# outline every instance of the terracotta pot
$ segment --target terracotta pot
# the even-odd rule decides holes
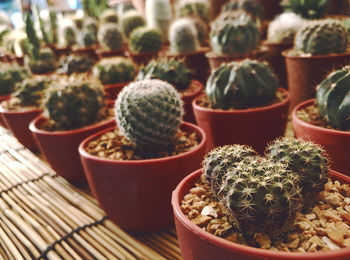
[[[183,259],[186,260],[210,260],[214,259],[227,260],[237,259],[238,260],[260,260],[264,259],[285,260],[348,260],[350,256],[350,248],[345,248],[338,250],[326,252],[301,253],[276,251],[251,247],[232,242],[215,236],[205,231],[191,222],[183,213],[180,207],[180,203],[184,197],[194,185],[202,173],[202,169],[199,169],[181,181],[173,193],[172,198],[172,203],[175,219],[176,229]],[[331,170],[330,176],[333,180],[337,180],[343,183],[350,183],[349,177]]]
[[[64,56],[68,56],[71,52],[71,47],[61,47],[53,45],[52,47],[51,47],[54,53],[57,58],[58,59]]]
[[[98,60],[98,57],[95,51],[96,47],[88,47],[84,48],[78,47],[73,47],[71,52],[72,52],[78,55],[87,55],[94,59],[95,61]]]
[[[121,83],[109,84],[103,85],[105,93],[105,97],[109,100],[115,101],[119,93],[124,87],[125,86],[129,84],[129,82],[127,83]]]
[[[212,109],[200,106],[197,103],[200,97],[194,100],[193,103],[194,113],[198,126],[202,128],[207,135],[208,149],[218,146],[232,144],[246,144],[252,146],[255,150],[261,154],[263,154],[266,144],[281,136],[284,136],[288,117],[288,109],[290,98],[287,90],[280,88],[279,90],[283,93],[285,98],[280,102],[267,106],[263,107],[229,111],[223,110]]]
[[[291,101],[290,110],[292,110],[296,105],[305,100],[315,97],[316,86],[331,72],[334,70],[339,69],[350,63],[350,52],[342,54],[321,55],[313,56],[301,56],[293,55],[292,50],[288,50],[281,53],[285,57],[288,85],[291,97]]]
[[[0,126],[7,128],[9,127],[6,124],[5,120],[1,114],[0,112]],[[11,97],[11,95],[0,95],[0,103],[6,100],[9,100]]]
[[[95,133],[113,125],[115,119],[111,119],[105,122],[73,130],[63,131],[48,131],[41,128],[46,119],[42,115],[37,117],[31,122],[29,127],[35,138],[39,146],[41,152],[56,172],[71,183],[80,184],[86,183],[86,179],[79,155],[78,151],[78,147],[81,141],[87,137]]]
[[[121,56],[125,56],[125,48],[122,49],[124,50],[108,51],[107,51],[101,48],[97,48],[96,50],[96,54],[98,57],[98,59],[100,59],[112,57]]]
[[[22,56],[23,57],[15,56],[15,59],[17,63],[18,64],[22,66],[24,65],[24,57]]]
[[[29,149],[33,151],[37,151],[39,150],[36,142],[30,130],[29,129],[29,125],[32,120],[36,117],[41,114],[43,110],[38,108],[34,109],[9,110],[3,107],[4,103],[0,103],[0,114],[1,114],[13,135],[17,138],[19,142]]]
[[[176,187],[177,183],[191,172],[200,166],[205,150],[206,139],[205,134],[200,128],[192,124],[186,123],[182,123],[182,129],[188,131],[194,131],[199,135],[201,140],[198,146],[187,152],[174,156],[155,159],[127,161],[119,161],[99,158],[86,152],[85,148],[90,141],[115,128],[113,127],[100,132],[84,140],[79,147],[81,158],[83,164],[90,188],[102,208],[114,223],[127,230],[140,232],[161,230],[172,226],[174,221],[170,203],[171,195],[172,190]]]
[[[196,120],[194,115],[192,103],[194,99],[195,99],[200,95],[201,95],[204,89],[204,87],[202,83],[198,81],[194,80],[192,80],[191,84],[197,86],[197,90],[194,92],[190,94],[186,95],[182,95],[181,97],[184,104],[184,109],[185,113],[183,119],[184,121],[196,124]]]
[[[138,54],[130,52],[132,51],[127,51],[126,53],[126,57],[130,57],[134,63],[138,66],[143,66],[153,59],[157,59],[159,54],[158,52],[150,53],[140,53]]]
[[[273,69],[277,76],[278,76],[280,84],[282,87],[287,88],[287,77],[285,61],[283,55],[282,57],[282,52],[293,47],[293,43],[271,43],[267,41],[266,41],[262,44],[267,47],[267,51],[265,57],[266,60]]]
[[[337,130],[329,129],[322,127],[313,125],[302,120],[297,117],[297,111],[315,103],[315,99],[311,99],[303,102],[294,108],[292,115],[293,130],[296,137],[301,138],[312,141],[323,146],[328,153],[330,157],[330,161],[332,169],[343,173],[350,176],[350,132]]]

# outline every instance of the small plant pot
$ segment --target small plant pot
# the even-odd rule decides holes
[[[126,56],[131,58],[134,63],[138,66],[143,66],[153,59],[157,59],[159,55],[159,53],[158,52],[148,53],[140,53],[138,54],[130,52],[132,51],[127,51],[129,52],[126,52]]]
[[[71,52],[71,47],[67,46],[65,47],[61,47],[54,45],[51,47],[54,53],[57,58],[58,59],[64,56],[68,56]]]
[[[29,128],[38,144],[40,150],[52,167],[57,173],[70,182],[76,184],[82,184],[86,183],[86,180],[84,172],[80,159],[78,151],[78,147],[81,141],[87,137],[95,133],[113,125],[115,119],[111,119],[107,121],[78,129],[65,131],[48,131],[41,128],[47,119],[42,115],[40,115],[31,122]]]
[[[3,116],[0,112],[0,126],[7,128],[8,128],[8,127],[4,118],[3,117]],[[0,95],[0,103],[6,100],[9,100],[11,97],[11,95]]]
[[[324,147],[328,153],[330,157],[331,168],[350,176],[350,132],[346,131],[335,130],[313,125],[298,118],[297,111],[315,103],[315,99],[311,99],[301,103],[295,107],[292,113],[292,117],[293,129],[295,137],[310,140]]]
[[[286,64],[288,87],[291,97],[291,101],[290,110],[292,110],[296,105],[305,100],[310,99],[315,97],[316,87],[329,73],[337,69],[339,69],[350,63],[350,52],[339,54],[308,56],[302,56],[293,54],[292,50],[287,50],[281,53],[285,57]]]
[[[18,65],[19,64],[21,66],[25,65],[24,64],[24,57],[23,56],[19,57],[21,56],[15,56],[15,59]]]
[[[261,154],[263,154],[267,143],[271,142],[278,137],[284,136],[286,128],[288,116],[288,110],[290,98],[287,90],[280,88],[278,89],[283,93],[284,99],[277,103],[263,107],[228,111],[227,110],[211,109],[196,104],[201,96],[194,100],[193,103],[194,113],[198,126],[202,128],[207,136],[208,144],[207,146],[209,150],[217,146],[233,144],[244,144],[252,146],[255,150]]]
[[[124,161],[105,159],[89,154],[85,149],[88,143],[92,140],[105,133],[114,129],[114,127],[109,128],[85,139],[79,147],[80,156],[83,164],[90,188],[93,194],[102,208],[110,218],[114,222],[121,227],[130,231],[143,232],[161,230],[173,226],[174,222],[170,201],[171,197],[171,193],[181,179],[200,166],[205,150],[206,139],[205,134],[200,128],[192,124],[187,123],[183,123],[181,127],[183,130],[196,132],[200,137],[200,144],[191,150],[181,154],[173,156],[155,159]]]
[[[74,47],[72,48],[72,52],[78,55],[87,55],[94,59],[95,61],[98,60],[98,57],[95,51],[96,49],[95,45],[94,47],[84,47],[86,48],[80,47]]]
[[[33,151],[38,151],[39,149],[35,140],[30,130],[29,129],[29,125],[32,120],[36,117],[41,114],[43,110],[38,108],[33,109],[9,110],[4,107],[2,102],[0,105],[0,113],[2,116],[13,135],[17,138],[17,140],[27,148]]]
[[[202,173],[202,169],[199,169],[188,176],[183,180],[179,184],[172,194],[172,204],[174,213],[176,229],[183,260],[210,260],[214,259],[227,260],[235,259],[240,260],[263,260],[261,259],[287,260],[348,260],[350,255],[350,248],[345,248],[338,250],[326,252],[301,253],[276,251],[251,247],[232,242],[215,236],[204,230],[192,223],[182,211],[180,205],[184,197],[194,185]],[[350,177],[331,170],[330,176],[333,180],[337,180],[341,183],[350,184]]]
[[[103,85],[105,93],[105,97],[109,100],[115,101],[119,93],[125,86],[129,84],[129,82],[127,83],[123,83],[109,84]]]
[[[125,48],[123,48],[123,50],[108,51],[101,48],[97,48],[96,51],[96,55],[97,55],[99,60],[105,58],[120,56],[125,56]]]
[[[183,119],[184,121],[196,124],[196,120],[194,115],[192,103],[194,99],[201,95],[204,89],[204,87],[202,83],[196,80],[192,80],[191,84],[197,86],[197,90],[194,92],[187,95],[182,95],[181,98],[184,104],[184,109],[185,113]]]

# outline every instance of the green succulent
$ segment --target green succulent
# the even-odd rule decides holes
[[[179,2],[178,9],[176,10],[177,16],[178,17],[183,17],[196,16],[200,18],[205,22],[209,22],[210,18],[210,12],[208,3],[204,1],[198,0],[184,0]]]
[[[199,45],[197,35],[197,31],[193,21],[187,18],[182,18],[175,21],[171,24],[170,29],[169,36],[170,48],[173,53],[179,54],[193,52],[197,51]]]
[[[119,20],[118,16],[115,10],[111,9],[107,9],[103,11],[100,16],[100,20],[99,18],[101,24],[109,23],[113,23],[117,24]]]
[[[285,11],[290,11],[300,15],[305,18],[308,19],[317,19],[322,18],[327,7],[330,1],[328,0],[290,0],[286,3],[282,4],[282,8],[283,7]]]
[[[139,13],[133,10],[131,10],[127,12],[122,16],[121,25],[126,36],[128,38],[133,30],[139,27],[145,26],[146,24],[146,22],[143,16]]]
[[[22,81],[29,74],[26,69],[20,66],[12,64],[5,63],[1,63],[0,66],[0,95],[6,95],[10,94],[15,91],[16,85],[18,83]]]
[[[94,65],[94,61],[89,56],[85,55],[76,55],[72,54],[67,56],[60,60],[60,66],[61,72],[68,74],[86,72],[90,70],[93,66]]]
[[[162,48],[163,42],[161,33],[158,30],[146,27],[139,27],[132,31],[132,32],[129,39],[129,47],[132,52],[137,54],[142,53],[151,53],[160,51]]]
[[[103,49],[111,51],[115,51],[122,50],[123,48],[123,37],[121,32],[117,25],[113,23],[108,23],[101,25],[98,31],[98,41],[101,45]]]
[[[260,3],[256,1],[252,0],[236,0],[228,2],[222,7],[222,13],[226,12],[230,12],[238,10],[241,10],[248,14],[252,19],[255,22],[259,24],[261,23],[262,15],[262,7]]]

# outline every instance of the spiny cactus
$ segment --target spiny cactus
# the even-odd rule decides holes
[[[258,24],[261,23],[262,15],[262,7],[260,3],[256,1],[252,0],[235,0],[227,3],[222,7],[222,13],[226,12],[230,12],[238,10],[242,10],[248,14],[253,20],[255,22]]]
[[[284,13],[278,16],[272,21],[269,24],[267,36],[267,40],[272,43],[293,43],[294,41],[295,35],[299,28],[301,28],[305,22],[303,18],[296,14],[291,12],[289,13]]]
[[[158,30],[146,27],[139,27],[132,31],[132,32],[130,36],[129,43],[129,47],[132,52],[137,54],[140,53],[151,53],[160,51],[162,48],[163,41],[162,40],[162,36],[160,32]]]
[[[28,74],[28,72],[23,67],[16,65],[5,63],[1,63],[0,66],[0,95],[7,95],[11,93],[15,90],[16,84],[22,81]]]
[[[97,81],[89,80],[82,80],[74,78],[70,78],[67,84],[66,79],[60,84],[64,84],[62,88],[51,91],[45,106],[48,114],[49,120],[51,120],[56,129],[67,130],[82,127],[94,123],[105,111],[105,101],[102,86]]]
[[[242,61],[223,64],[218,68],[212,72],[207,82],[205,91],[212,108],[225,109],[233,108],[238,109],[242,109],[250,107],[261,106],[265,105],[276,97],[276,93],[278,86],[278,81],[271,68],[265,62],[261,62],[254,60],[247,59]]]
[[[170,27],[169,36],[170,48],[173,53],[179,54],[184,53],[195,52],[199,47],[197,35],[197,31],[193,23],[190,19],[186,18],[182,18],[173,22]]]
[[[322,20],[312,21],[305,24],[297,33],[295,37],[295,42],[294,49],[302,53],[314,55],[324,55],[334,53],[343,53],[346,51],[348,43],[348,37],[347,32],[341,22],[336,20],[331,19]]]
[[[37,76],[36,77],[28,78],[23,80],[18,86],[16,90],[13,95],[14,97],[18,99],[21,106],[30,106],[39,107],[43,106],[43,103],[47,93],[50,88],[51,81],[45,77]]]
[[[97,40],[96,33],[92,31],[86,30],[88,29],[83,29],[80,33],[80,45],[84,47],[87,47],[95,45],[97,42]]]
[[[145,11],[147,23],[151,28],[154,28],[158,30],[166,37],[168,36],[168,31],[170,23],[171,23],[172,15],[171,5],[169,0],[146,0],[145,7]]]
[[[205,157],[202,164],[203,168],[203,173],[202,178],[204,182],[208,183],[215,195],[217,196],[221,188],[224,179],[230,168],[249,157],[258,155],[252,148],[244,145],[225,145],[227,146],[218,147],[209,152]]]
[[[35,59],[31,57],[25,57],[24,60],[25,65],[29,67],[32,72],[32,73],[41,74],[48,73],[54,71],[56,68],[56,59],[55,55],[51,49],[49,48],[43,48],[39,50],[37,58]]]
[[[26,23],[25,28],[28,39],[28,45],[29,53],[32,59],[38,59],[40,46],[40,42],[35,30],[31,15],[32,14],[27,14],[26,19]]]
[[[328,160],[325,151],[319,146],[310,141],[304,141],[300,139],[288,138],[281,138],[276,140],[267,147],[267,156],[273,160],[286,164],[288,169],[290,170],[298,176],[301,182],[302,193],[307,203],[303,206],[306,208],[311,205],[313,201],[317,196],[318,193],[323,190],[324,186],[328,179]]]
[[[320,115],[333,127],[339,129],[348,129],[350,126],[350,66],[346,66],[339,70],[333,72],[324,80],[317,86],[316,96],[316,100]]]
[[[190,69],[186,67],[186,66],[183,62],[173,58],[168,60],[165,59],[161,60],[152,60],[140,70],[135,80],[153,79],[157,79],[165,81],[169,83],[175,87],[179,91],[186,89],[190,86],[192,74]]]
[[[129,38],[130,35],[133,30],[139,27],[145,26],[146,24],[144,17],[139,13],[134,10],[131,10],[127,12],[122,16],[121,24],[123,31],[126,37]]]
[[[93,66],[94,65],[94,61],[87,55],[76,55],[72,54],[65,57],[60,60],[60,71],[67,74],[78,73],[89,71]]]
[[[97,35],[98,28],[98,24],[96,20],[95,19],[90,17],[86,17],[84,20],[83,27],[83,29],[93,33],[96,35]]]
[[[100,80],[102,84],[107,85],[107,84],[126,83],[131,81],[135,78],[136,72],[136,67],[131,60],[121,57],[114,57],[112,58],[106,58],[99,61],[94,67],[93,72],[94,76]]]
[[[196,16],[200,18],[205,22],[209,22],[210,18],[209,5],[207,1],[201,0],[180,0],[176,12],[177,17],[191,17]]]
[[[294,219],[302,204],[302,197],[297,176],[287,169],[285,164],[275,162],[269,159],[256,157],[250,157],[238,163],[228,171],[220,191],[219,197],[223,196],[223,202],[230,218],[245,234],[252,235],[257,232],[267,234],[273,237],[277,237],[290,229],[293,225]]]
[[[123,46],[123,37],[121,32],[117,25],[113,23],[109,23],[101,25],[98,31],[98,41],[105,50],[114,51],[122,50]]]
[[[107,0],[82,0],[83,10],[84,10],[84,14],[94,18],[99,18],[103,12],[105,10],[109,7],[108,6]]]
[[[77,41],[77,36],[78,32],[76,27],[72,24],[66,24],[60,28],[60,35],[59,40],[60,38],[61,45],[69,47],[73,46]]]
[[[113,23],[117,24],[119,20],[118,16],[115,10],[111,9],[107,9],[103,11],[100,16],[100,22],[101,24],[108,23]]]
[[[183,105],[179,94],[171,84],[158,80],[144,80],[131,83],[122,90],[119,94],[115,104],[116,120],[119,129],[128,139],[138,147],[144,147],[156,149],[173,144],[177,132],[182,121],[183,111]]]
[[[50,11],[49,15],[50,23],[50,28],[51,42],[52,44],[56,44],[58,41],[58,26],[57,17],[57,13],[53,11]]]
[[[207,24],[201,19],[196,17],[191,17],[187,18],[190,19],[193,23],[196,29],[197,33],[197,38],[201,46],[205,46],[208,44],[209,34],[209,28]]]
[[[214,53],[218,55],[225,55],[246,54],[251,52],[257,48],[259,39],[259,32],[254,22],[252,22],[248,16],[241,15],[234,19],[226,19],[226,15],[224,14],[217,17],[211,26],[210,36],[210,40],[212,48]]]
[[[290,0],[286,3],[283,3],[282,6],[283,7],[285,11],[290,11],[300,15],[305,18],[308,19],[314,19],[321,18],[324,14],[325,10],[328,5],[330,1],[328,0]]]

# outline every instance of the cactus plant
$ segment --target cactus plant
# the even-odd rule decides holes
[[[122,34],[120,30],[116,24],[112,23],[109,23],[101,25],[98,31],[98,41],[101,45],[103,49],[111,51],[115,51],[122,50],[123,46],[123,39]]]
[[[304,209],[310,206],[317,197],[317,194],[323,190],[324,186],[328,179],[328,160],[325,151],[319,146],[310,141],[304,141],[300,139],[288,138],[281,138],[276,140],[267,147],[267,156],[273,160],[286,164],[288,169],[297,175],[301,182],[302,194],[305,199]]]
[[[261,106],[266,104],[275,98],[278,85],[278,81],[271,68],[265,62],[261,62],[254,60],[247,59],[242,61],[223,64],[218,68],[212,72],[207,82],[205,91],[212,108],[227,109],[231,108],[240,109],[257,106]]]
[[[89,17],[87,17],[84,19],[83,28],[84,29],[95,34],[96,35],[97,35],[98,27],[97,21],[93,18]]]
[[[153,79],[157,79],[165,81],[169,83],[175,87],[179,91],[186,89],[190,86],[192,74],[190,69],[187,68],[185,64],[181,61],[180,61],[173,58],[168,60],[152,60],[141,69],[137,75],[136,80]]]
[[[272,43],[293,43],[294,41],[295,35],[299,28],[301,28],[305,22],[303,18],[300,16],[294,13],[288,12],[290,13],[284,13],[278,16],[272,21],[269,24],[267,35],[267,40]]]
[[[341,22],[336,20],[330,19],[324,20],[312,21],[305,24],[297,33],[295,37],[295,42],[294,49],[299,52],[307,54],[316,55],[324,55],[334,53],[343,53],[347,50],[348,40],[347,32]]]
[[[210,18],[209,5],[207,1],[201,0],[180,0],[176,12],[177,17],[181,17],[196,16],[200,18],[205,22],[209,22]]]
[[[138,147],[146,149],[150,147],[154,149],[159,149],[165,146],[172,145],[175,140],[175,136],[178,130],[182,120],[183,113],[182,101],[179,94],[172,85],[166,82],[158,80],[142,80],[130,84],[123,89],[119,94],[115,104],[116,119],[118,127],[123,134],[134,144]]]
[[[145,13],[148,26],[149,26],[158,30],[166,37],[168,36],[168,32],[172,17],[171,5],[169,0],[146,0],[145,7]]]
[[[226,12],[230,12],[238,10],[242,10],[248,14],[252,19],[252,20],[258,24],[262,23],[261,22],[262,16],[262,7],[260,3],[256,1],[252,0],[235,0],[229,2],[222,6],[222,13]]]
[[[59,32],[59,40],[61,44],[61,45],[69,47],[73,46],[77,41],[77,36],[78,32],[76,27],[72,24],[66,24],[62,26],[61,25]]]
[[[0,95],[7,95],[11,93],[15,90],[16,84],[22,81],[28,74],[25,68],[21,67],[17,65],[9,64],[5,63],[1,63],[0,66]]]
[[[225,19],[223,15],[219,15],[211,25],[210,38],[211,45],[214,53],[218,55],[225,55],[246,54],[251,52],[257,48],[259,39],[259,32],[254,22],[252,22],[248,16],[241,15],[234,19]]]
[[[53,52],[50,48],[43,48],[39,50],[37,58],[33,58],[31,57],[25,56],[24,61],[25,65],[28,66],[33,73],[42,74],[51,72],[55,70],[57,65],[56,64],[56,57]]]
[[[97,39],[96,34],[94,31],[91,31],[87,29],[82,29],[80,33],[80,41],[79,41],[81,46],[86,47],[92,46],[96,44],[97,43]]]
[[[134,10],[131,10],[127,12],[122,16],[121,24],[123,31],[126,37],[129,38],[130,35],[133,30],[139,27],[147,25],[146,24],[144,17],[139,13]]]
[[[74,78],[69,78],[67,83],[65,78],[61,83],[63,86],[59,89],[55,89],[50,92],[45,106],[49,119],[52,123],[55,129],[67,130],[82,127],[95,122],[105,111],[105,101],[102,86],[97,81],[84,79],[82,80]]]
[[[162,48],[163,41],[162,40],[162,36],[160,32],[158,30],[146,27],[139,27],[132,31],[129,41],[129,47],[132,52],[137,54],[140,53],[151,53],[160,51]]]
[[[205,46],[208,44],[209,34],[209,28],[207,24],[201,19],[196,17],[191,17],[187,18],[190,19],[193,23],[196,29],[197,33],[197,38],[201,46]]]
[[[120,57],[114,57],[112,58],[106,58],[101,60],[94,66],[93,71],[94,76],[100,80],[102,84],[106,85],[109,84],[124,83],[132,81],[135,77],[136,73],[136,66],[132,62],[132,61],[126,58]]]
[[[283,7],[285,11],[290,11],[300,15],[305,18],[308,19],[315,19],[320,18],[322,17],[324,13],[326,8],[330,1],[328,0],[290,0],[286,3],[282,4]]]
[[[193,21],[188,18],[182,18],[177,20],[176,20],[171,24],[169,32],[169,36],[170,48],[173,53],[180,54],[185,53],[194,52],[198,49],[199,45],[197,35],[197,31],[193,22]]]
[[[84,55],[76,55],[72,54],[67,56],[60,60],[60,71],[67,74],[78,73],[89,71],[92,67],[93,67],[94,63],[90,56]]]
[[[57,14],[56,12],[50,11],[49,15],[50,21],[50,28],[51,42],[52,44],[56,44],[58,41],[58,29]]]
[[[339,129],[348,129],[350,125],[350,66],[346,66],[339,70],[333,72],[317,86],[316,96],[316,100],[320,115],[333,127]]]
[[[115,10],[111,9],[106,9],[101,13],[100,18],[99,20],[101,24],[108,23],[113,23],[117,24],[119,20],[118,16]]]

